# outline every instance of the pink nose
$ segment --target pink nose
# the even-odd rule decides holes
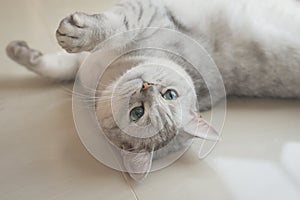
[[[145,83],[147,82],[143,83],[142,90],[145,90],[151,87],[153,84],[149,83]]]

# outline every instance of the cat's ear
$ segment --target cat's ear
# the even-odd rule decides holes
[[[219,141],[220,139],[220,137],[217,131],[207,122],[198,114],[195,114],[191,120],[186,124],[185,123],[184,130],[185,132],[193,136],[204,139],[215,141]]]
[[[136,153],[130,152],[123,150],[121,150],[121,153],[123,161],[124,166],[128,173],[135,181],[140,182],[144,180],[148,174],[150,170],[152,164],[153,152],[146,152],[148,151]]]

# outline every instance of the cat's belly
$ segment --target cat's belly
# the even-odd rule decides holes
[[[214,0],[210,1],[198,0],[177,1],[171,0],[164,0],[167,6],[172,12],[176,14],[177,19],[185,28],[184,32],[200,42],[211,55],[219,68],[223,78],[228,95],[258,96],[277,97],[300,97],[300,42],[299,38],[300,32],[300,16],[299,12],[300,6],[300,2],[292,1],[271,0],[261,1],[257,0],[251,1],[242,0],[238,2],[231,0]],[[289,20],[292,15],[294,20]]]
[[[266,62],[257,61],[257,58],[249,52],[244,53],[249,53],[249,57],[243,59],[239,58],[229,61],[223,58],[219,60],[215,59],[222,75],[226,90],[228,95],[254,96],[261,97],[272,97],[295,98],[300,98],[300,60],[295,60],[291,62],[287,59],[285,62],[283,58],[281,61],[275,61],[270,58],[268,58]]]

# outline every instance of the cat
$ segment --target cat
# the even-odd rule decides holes
[[[123,0],[108,11],[93,15],[77,12],[62,20],[56,32],[56,37],[59,45],[69,53],[61,52],[53,54],[44,54],[31,48],[23,41],[14,41],[9,44],[6,49],[8,56],[15,61],[42,76],[58,81],[73,80],[83,60],[95,49],[100,49],[101,43],[115,34],[135,29],[143,33],[144,28],[155,27],[176,30],[191,37],[202,45],[214,60],[222,76],[227,94],[232,95],[258,97],[300,98],[300,2],[291,0],[286,1],[280,0],[251,1],[217,0],[206,1],[202,0]],[[143,180],[149,172],[153,159],[164,154],[156,154],[172,141],[175,149],[186,147],[187,141],[195,137],[218,141],[219,135],[200,115],[200,111],[208,109],[224,97],[214,90],[217,97],[212,103],[207,85],[202,77],[194,73],[188,63],[167,53],[160,53],[148,51],[125,55],[123,60],[113,64],[120,67],[125,71],[105,88],[99,85],[98,89],[102,91],[97,97],[95,104],[98,119],[106,135],[112,143],[121,149],[124,165],[131,177],[138,181]],[[138,135],[137,126],[146,127],[146,132],[152,132],[157,129],[159,133],[147,138],[138,138],[124,133],[121,127]],[[166,46],[178,46],[184,56],[191,53],[186,45],[180,41],[175,41],[170,38],[163,38]],[[132,38],[127,41],[122,41],[124,46],[143,45],[143,40],[136,41]],[[214,73],[207,73],[205,78],[211,85],[217,77]],[[111,107],[107,97],[111,98],[114,94],[115,108]],[[164,37],[154,32],[150,37],[157,38]],[[117,116],[113,116],[113,109],[118,109]],[[185,122],[179,123],[181,115]],[[183,109],[178,108],[179,102]],[[152,64],[158,62],[162,65]]]

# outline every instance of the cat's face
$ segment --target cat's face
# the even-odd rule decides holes
[[[189,111],[196,111],[196,100],[197,100],[192,81],[185,71],[179,68],[164,66],[160,66],[152,64],[144,64],[127,71],[113,86],[109,88],[107,95],[111,95],[112,99],[110,107],[111,112],[106,117],[105,123],[100,123],[111,141],[120,148],[136,152],[146,149],[147,151],[156,150],[164,146],[179,132],[182,127],[184,114],[186,116]],[[98,117],[101,119],[101,108]]]
[[[197,99],[192,80],[184,70],[175,64],[166,63],[161,65],[149,64],[145,64],[135,67],[128,71],[102,93],[102,95],[96,105],[99,123],[104,131],[110,142],[125,151],[136,153],[142,152],[141,156],[144,158],[149,151],[148,160],[151,159],[150,153],[161,148],[168,144],[178,133],[184,132],[194,136],[202,137],[196,130],[200,121],[204,125],[197,114],[196,104]],[[125,158],[130,160],[130,155]],[[137,160],[135,155],[133,160]]]

